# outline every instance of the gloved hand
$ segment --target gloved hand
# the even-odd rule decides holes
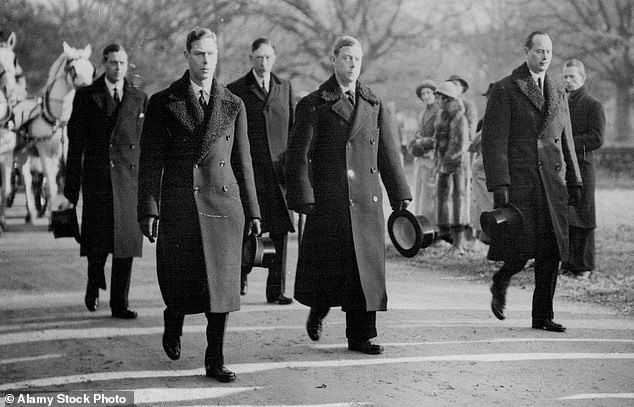
[[[582,187],[580,186],[567,186],[569,198],[568,203],[569,206],[577,207],[581,204],[582,192]]]
[[[262,230],[261,229],[261,222],[259,218],[251,218],[248,222],[247,231],[247,235],[252,235],[257,236],[261,235]]]
[[[405,200],[399,201],[392,209],[395,211],[401,210],[405,210],[408,206],[411,201],[412,200],[407,199]]]
[[[494,207],[498,208],[503,207],[508,207],[510,203],[509,200],[509,194],[508,185],[501,185],[495,187],[493,192],[494,198]]]
[[[314,208],[314,204],[310,203],[311,204],[302,204],[297,206],[294,210],[298,213],[307,215],[313,212]]]
[[[150,243],[154,243],[157,237],[159,220],[153,216],[149,216],[144,218],[139,221],[139,225],[142,233],[145,237],[147,237]]]

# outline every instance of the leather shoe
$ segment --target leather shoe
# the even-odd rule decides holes
[[[554,332],[565,332],[566,328],[560,324],[556,323],[551,320],[547,319],[546,320],[542,319],[532,319],[532,329],[539,329]]]
[[[506,298],[506,290],[508,286],[508,283],[500,282],[496,282],[494,281],[490,288],[492,294],[491,309],[495,317],[500,320],[504,320],[506,318],[504,314]]]
[[[267,303],[276,303],[280,305],[288,305],[292,303],[293,303],[293,299],[285,296],[286,295],[280,294],[279,296],[275,297],[268,297],[267,299]]]
[[[134,311],[126,308],[124,309],[113,309],[112,312],[112,316],[113,318],[126,319],[133,319],[137,318],[137,312]]]
[[[242,278],[241,281],[240,294],[243,296],[247,294],[248,288],[248,282],[246,278]]]
[[[99,304],[99,287],[94,287],[89,284],[87,287],[85,296],[84,301],[85,299],[85,305],[89,311],[93,312],[97,311]]]
[[[162,338],[162,342],[163,348],[167,356],[172,360],[176,360],[180,358],[181,350],[180,336],[165,335],[165,333]]]
[[[223,383],[235,381],[237,375],[233,372],[227,369],[224,365],[220,364],[215,366],[205,366],[206,377],[214,378]]]
[[[320,339],[322,331],[322,318],[314,308],[311,308],[306,324],[306,329],[307,333],[311,340],[316,341]]]
[[[374,343],[370,339],[358,341],[348,340],[348,349],[352,351],[356,351],[371,355],[375,355],[382,354],[384,350],[382,346]]]

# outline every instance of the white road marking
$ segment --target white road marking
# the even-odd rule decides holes
[[[95,321],[94,319],[76,320],[64,320],[58,317],[58,321],[40,322],[20,323],[12,325],[0,325],[0,332],[5,331],[14,331],[30,329],[41,329],[49,327],[69,326],[76,325],[81,325],[88,324]]]
[[[497,354],[466,354],[393,358],[380,357],[376,358],[330,360],[314,361],[292,361],[261,363],[246,363],[226,366],[237,374],[245,374],[280,369],[343,367],[380,365],[408,363],[443,362],[478,362],[485,363],[548,360],[634,360],[634,353],[499,353]],[[28,380],[0,385],[0,391],[24,388],[58,386],[79,383],[114,380],[196,376],[206,374],[203,368],[184,370],[165,370],[104,372],[65,376],[61,376]]]
[[[17,358],[5,359],[0,359],[0,365],[7,364],[21,363],[41,360],[64,357],[66,355],[60,354],[47,354],[45,355],[36,356],[28,357]]]
[[[586,342],[593,343],[597,342],[610,343],[634,343],[634,339],[617,339],[595,338],[494,338],[490,339],[473,340],[455,341],[435,341],[413,342],[406,342],[380,343],[384,346],[391,346],[395,347],[408,346],[439,345],[466,344],[487,343],[508,343],[531,342]],[[329,349],[347,347],[347,344],[339,343],[341,344],[316,344],[310,345],[314,348]]]
[[[580,394],[562,397],[561,397],[556,400],[577,400],[600,399],[634,399],[634,393],[596,393],[594,394]]]

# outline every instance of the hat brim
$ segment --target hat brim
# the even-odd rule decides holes
[[[243,243],[242,258],[242,267],[258,267],[269,268],[275,259],[276,251],[273,241],[270,237],[262,237],[251,235],[246,237]]]
[[[524,228],[525,222],[522,212],[515,205],[511,204],[507,207],[497,208],[491,211],[482,212],[480,219],[482,230],[486,235],[494,239],[501,238],[506,238],[521,233]]]
[[[410,258],[415,256],[421,248],[426,248],[433,242],[437,235],[437,231],[433,225],[423,216],[416,216],[407,210],[397,210],[392,213],[388,219],[388,233],[393,244],[397,251],[405,257]]]

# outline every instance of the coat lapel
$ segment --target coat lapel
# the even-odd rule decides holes
[[[565,91],[563,86],[559,85],[546,74],[544,84],[545,106],[546,111],[545,114],[545,119],[539,135],[548,128],[558,114],[559,114],[561,102],[565,100]]]
[[[110,96],[105,83],[105,76],[103,75],[95,81],[95,90],[92,95],[93,99],[97,105],[100,110],[108,117],[112,116],[116,108],[114,101]]]
[[[246,85],[250,92],[251,92],[259,99],[264,102],[267,100],[267,94],[262,90],[260,86],[255,79],[253,71],[252,70],[247,73],[246,78]]]
[[[189,84],[189,74],[187,71],[184,76],[170,86],[171,91],[168,97],[169,101],[166,108],[173,113],[174,117],[182,126],[186,128],[189,133],[194,134],[204,121],[204,113]]]
[[[359,97],[356,104],[356,111],[349,134],[349,138],[354,137],[360,130],[371,116],[373,111],[372,105],[364,99]]]
[[[515,82],[521,91],[528,99],[539,111],[543,111],[544,105],[544,98],[539,89],[530,75],[527,70],[526,75],[515,78]]]

